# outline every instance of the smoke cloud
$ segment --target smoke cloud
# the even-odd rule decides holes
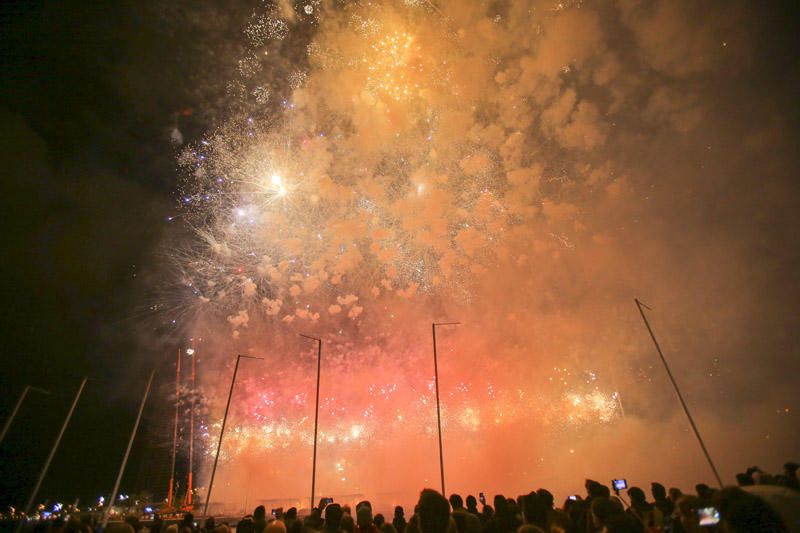
[[[184,296],[180,306],[201,341],[207,384],[220,415],[234,352],[267,357],[242,373],[212,503],[237,510],[248,497],[305,504],[313,435],[316,352],[297,332],[323,338],[318,494],[409,505],[421,486],[439,486],[430,324],[438,320],[462,323],[437,330],[447,491],[519,494],[544,485],[561,497],[579,490],[584,478],[626,477],[640,487],[654,480],[687,488],[697,482],[713,482],[633,302],[638,297],[653,308],[650,320],[726,482],[751,462],[773,469],[796,452],[798,363],[789,339],[797,323],[797,289],[792,268],[798,265],[792,127],[782,113],[780,90],[767,95],[755,80],[765,66],[756,55],[760,34],[748,28],[758,9],[740,1],[713,8],[689,2],[452,2],[300,3],[256,12],[242,35],[245,51],[228,96],[239,102],[229,119],[181,154],[183,212],[196,237],[175,254]],[[206,454],[213,454],[219,425],[212,407]]]

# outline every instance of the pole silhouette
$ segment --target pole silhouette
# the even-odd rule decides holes
[[[644,312],[643,307],[649,310],[653,310],[636,298],[635,302],[663,364],[676,393],[682,407],[689,421],[695,435],[709,465],[720,487],[724,487],[722,481],[702,438],[698,429],[673,375],[657,340]]]
[[[178,347],[177,354],[176,377],[176,392],[175,403],[176,401],[173,434],[173,441],[170,476],[167,503],[167,507],[171,509],[173,507],[175,470],[177,449],[177,444],[179,420],[180,402],[180,382],[181,360],[181,349]]]
[[[72,416],[87,381],[89,377],[84,377],[81,383],[53,446],[40,473],[34,488],[26,504],[24,512],[24,517],[29,514],[34,501],[43,480],[46,475],[50,465]],[[16,529],[17,533],[21,531],[25,521],[23,517],[20,521]]]
[[[437,416],[438,438],[439,452],[442,495],[446,497],[445,486],[445,480],[443,458],[443,450],[440,407],[439,381],[438,374],[438,361],[436,337],[436,327],[440,326],[457,325],[461,323],[457,322],[448,322],[446,323],[432,323],[433,352],[434,356],[435,385],[435,389]]]
[[[22,404],[28,393],[31,390],[45,394],[51,394],[49,391],[36,387],[30,385],[26,385],[19,397],[9,417],[3,427],[2,431],[0,431],[0,444],[3,441]]]
[[[135,437],[138,431],[143,412],[151,387],[155,372],[154,368],[150,374],[144,394],[142,398],[137,416],[128,444],[127,448],[122,461],[108,505],[104,512],[102,523],[103,530],[107,525],[111,509],[117,497],[119,488]]]
[[[208,508],[212,491],[220,452],[222,444],[223,437],[232,397],[232,395],[240,361],[243,358],[263,360],[265,358],[242,355],[237,355],[237,357],[232,378],[225,410],[221,427],[220,434],[208,490],[206,495],[206,499],[204,507],[204,515],[208,515]]]
[[[311,502],[310,509],[314,509],[316,465],[317,453],[319,403],[320,378],[321,368],[321,353],[322,341],[318,338],[302,334],[300,336],[308,339],[315,340],[318,345],[317,372],[316,390],[315,411],[314,438],[313,448],[312,471],[311,496]]]

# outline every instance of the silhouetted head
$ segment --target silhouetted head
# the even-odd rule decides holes
[[[404,518],[404,508],[401,506],[396,506],[394,509],[394,517],[397,518]]]
[[[673,502],[677,502],[678,499],[682,496],[682,492],[679,488],[673,487],[669,489],[669,497]]]
[[[248,515],[242,519],[237,523],[236,529],[236,533],[253,533],[254,529],[253,521],[252,516]]]
[[[320,509],[314,506],[306,520],[307,525],[314,529],[320,529],[322,526],[322,515]]]
[[[651,482],[651,493],[654,499],[658,501],[666,499],[666,488],[662,484],[655,482]]]
[[[711,494],[711,490],[709,486],[705,484],[701,483],[695,486],[697,496],[701,498],[705,499],[709,498]]]
[[[507,512],[511,515],[515,515],[519,513],[520,512],[520,508],[517,502],[514,498],[506,498],[507,508]]]
[[[253,514],[253,519],[256,520],[265,520],[266,516],[266,511],[265,506],[261,505],[259,505],[254,509]]]
[[[627,492],[631,500],[631,505],[642,504],[646,503],[646,497],[644,492],[641,488],[633,486],[629,488]]]
[[[185,527],[193,527],[194,523],[194,517],[192,513],[188,512],[186,513],[185,513],[183,518],[182,523]]]
[[[477,509],[477,502],[476,498],[472,495],[468,495],[466,499],[466,505],[467,509]]]
[[[523,515],[525,523],[529,524],[533,524],[541,527],[546,525],[546,519],[547,509],[541,499],[536,492],[531,492],[523,498]]]
[[[602,488],[603,486],[598,482],[593,480],[587,479],[585,483],[585,486],[588,496],[593,498],[596,497],[602,497],[604,492]]]
[[[495,495],[493,500],[495,513],[499,516],[505,516],[507,512],[507,502],[506,498],[502,495]]]
[[[373,522],[378,529],[382,527],[385,522],[385,517],[380,513],[379,513],[374,516]]]
[[[341,525],[342,513],[341,506],[335,503],[331,503],[325,507],[325,519],[324,528],[329,531],[338,531]]]
[[[554,498],[553,494],[546,489],[541,488],[536,491],[536,493],[540,500],[547,509],[552,510],[554,507]]]
[[[598,497],[592,499],[590,509],[592,522],[597,529],[602,529],[606,524],[610,518],[618,512],[618,507],[614,504],[610,498]]]
[[[341,519],[340,525],[342,532],[353,533],[355,528],[355,523],[353,517],[349,514],[344,514]]]
[[[295,507],[290,507],[284,514],[285,519],[288,521],[292,521],[297,519],[297,508]]]
[[[418,527],[421,533],[446,533],[449,525],[450,517],[450,508],[447,499],[436,491],[432,489],[424,489],[420,494],[418,505],[418,514],[419,518]]]
[[[459,509],[463,509],[463,498],[459,495],[454,493],[450,495],[449,501],[451,506],[454,511]]]
[[[356,510],[357,512],[360,507],[364,506],[368,507],[370,510],[371,512],[372,508],[370,501],[364,500],[359,502],[356,505]]]
[[[369,528],[372,524],[373,519],[372,514],[371,506],[361,505],[357,506],[356,519],[359,528]]]

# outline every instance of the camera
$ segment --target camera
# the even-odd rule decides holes
[[[618,491],[622,490],[627,489],[627,481],[624,479],[613,479],[612,482],[613,489],[618,492]]]
[[[485,506],[486,504],[486,498],[484,493],[480,491],[479,496],[479,500],[481,503],[481,504]]]
[[[576,495],[570,495],[569,494],[568,499],[572,501],[576,501],[578,500],[578,496]]]
[[[720,514],[718,510],[714,507],[707,507],[705,508],[701,508],[697,510],[698,524],[700,526],[712,526],[717,525],[720,521]]]

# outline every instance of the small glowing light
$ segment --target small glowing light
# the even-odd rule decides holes
[[[193,348],[189,348],[186,350],[186,354],[190,356],[194,354],[195,352]]]
[[[282,184],[282,180],[279,174],[273,174],[271,177],[271,183],[274,185],[279,186]]]

